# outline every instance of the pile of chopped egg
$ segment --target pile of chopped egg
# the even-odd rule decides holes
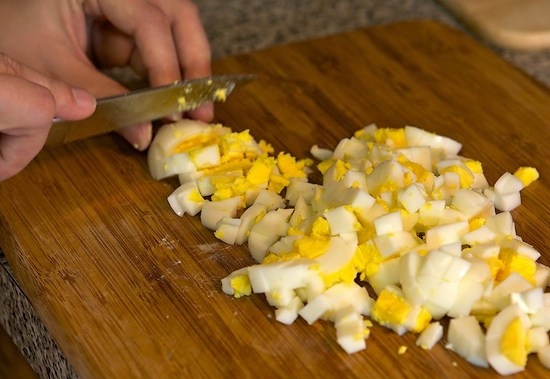
[[[550,368],[550,293],[545,292],[549,283],[550,269],[539,262],[540,253],[517,235],[511,211],[521,204],[520,192],[538,178],[537,169],[522,166],[513,173],[506,172],[491,186],[486,179],[481,162],[458,155],[462,145],[457,141],[410,126],[399,129],[380,128],[370,125],[341,140],[333,150],[312,146],[311,153],[323,178],[320,184],[307,180],[314,161],[309,159],[299,160],[286,153],[275,155],[269,144],[258,142],[246,131],[236,133],[226,127],[187,120],[165,126],[159,131],[149,150],[149,165],[153,178],[160,179],[177,175],[181,184],[167,199],[177,215],[200,215],[201,222],[221,240],[229,244],[246,244],[257,264],[237,270],[221,280],[223,292],[238,298],[252,294],[264,294],[269,304],[275,308],[275,319],[282,323],[291,324],[300,317],[310,325],[321,319],[333,323],[338,344],[349,354],[365,349],[370,330],[377,323],[399,334],[414,333],[421,348],[430,350],[445,334],[441,319],[448,316],[447,347],[478,367],[491,367],[503,376],[525,370],[529,354],[536,354],[543,365]]]

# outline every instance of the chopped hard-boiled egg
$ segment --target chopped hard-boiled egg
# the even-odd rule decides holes
[[[248,131],[234,132],[227,127],[186,120],[162,127],[151,146],[148,159],[151,174],[156,180],[176,175],[181,183],[168,197],[168,203],[178,216],[200,214],[201,222],[221,240],[229,244],[246,245],[257,264],[234,271],[221,280],[223,292],[238,298],[254,294],[264,294],[269,304],[275,308],[275,320],[288,325],[301,318],[310,325],[322,320],[335,324],[337,342],[349,355],[364,349],[373,321],[400,334],[416,333],[418,347],[429,350],[443,338],[446,324],[437,320],[448,317],[447,347],[474,365],[492,368],[503,376],[525,370],[529,354],[536,354],[543,365],[550,367],[550,293],[545,292],[549,284],[550,269],[537,261],[541,254],[517,235],[511,211],[521,204],[521,192],[539,178],[536,168],[520,167],[514,173],[506,172],[491,186],[484,175],[481,162],[458,155],[462,145],[452,139],[411,126],[400,129],[379,128],[372,124],[341,140],[333,150],[314,145],[310,151],[323,178],[321,184],[309,182],[308,176],[313,160],[298,159],[287,153],[274,154],[273,148],[263,141],[257,142]],[[374,290],[374,298],[369,295],[368,285]],[[403,345],[398,351],[402,355],[407,349]]]

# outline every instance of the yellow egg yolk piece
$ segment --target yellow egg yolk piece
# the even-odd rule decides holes
[[[440,175],[447,173],[455,173],[459,176],[460,180],[460,188],[470,188],[474,180],[474,176],[472,172],[467,168],[457,165],[449,166],[445,168],[440,171]]]
[[[234,297],[237,298],[250,295],[252,291],[251,286],[249,279],[247,275],[237,275],[231,279],[230,283],[231,287],[234,291]]]
[[[534,282],[534,277],[537,267],[536,262],[529,258],[518,253],[511,249],[503,248],[498,255],[503,264],[503,268],[497,273],[495,280],[498,282],[502,281],[512,273],[515,272],[520,275],[529,282],[533,284]]]
[[[539,178],[539,174],[537,170],[535,168],[531,167],[520,167],[514,172],[514,176],[518,178],[522,182],[524,187],[526,187]]]
[[[527,362],[526,333],[521,319],[518,317],[513,320],[506,328],[503,333],[500,342],[500,350],[502,354],[514,364],[521,367],[525,367]]]
[[[410,304],[401,297],[390,291],[386,290],[382,290],[371,311],[373,318],[380,324],[385,326],[400,325],[404,323],[408,316],[411,309]]]
[[[394,148],[406,147],[407,143],[405,133],[403,128],[396,129],[388,128],[379,128],[374,132],[374,136],[376,143],[388,145]]]

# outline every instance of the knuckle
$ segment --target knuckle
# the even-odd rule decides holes
[[[19,76],[20,75],[22,71],[22,67],[20,63],[16,60],[10,56],[4,53],[0,52],[0,73]]]

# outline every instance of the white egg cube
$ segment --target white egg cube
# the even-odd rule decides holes
[[[339,235],[330,237],[329,245],[325,253],[315,259],[319,266],[319,271],[326,274],[331,274],[340,270],[353,258],[357,249],[357,234],[354,232],[350,232],[346,233],[342,233]]]
[[[469,232],[463,235],[461,239],[462,243],[472,246],[474,246],[482,244],[489,243],[495,239],[497,235],[490,228],[485,225],[479,228]]]
[[[265,293],[266,299],[271,306],[276,307],[285,307],[289,305],[296,297],[294,289],[288,288],[275,288]]]
[[[279,208],[268,212],[257,222],[253,225],[248,236],[248,247],[251,255],[257,262],[261,262],[267,253],[270,246],[276,242],[279,238],[285,235],[289,227],[288,221],[292,213],[292,209]]]
[[[448,137],[438,135],[413,126],[406,126],[404,130],[408,144],[412,146],[430,146],[432,151],[432,159],[433,163],[437,163],[440,160],[456,156],[462,147],[462,144]]]
[[[294,242],[300,239],[302,237],[298,235],[288,235],[282,237],[272,245],[271,245],[268,252],[278,255],[283,255],[292,252],[294,246]]]
[[[537,352],[546,346],[550,345],[550,340],[547,332],[544,327],[537,326],[530,328],[527,332],[527,346],[529,346],[529,353]]]
[[[544,307],[544,294],[543,289],[539,287],[537,287],[521,292],[511,293],[511,297],[510,302],[513,304],[517,304],[522,312],[528,314],[534,314],[540,309]]]
[[[322,293],[314,298],[309,301],[304,307],[299,310],[298,314],[310,325],[314,323],[321,318],[327,312],[331,309],[331,300]]]
[[[265,205],[261,204],[253,204],[244,211],[240,217],[241,221],[238,232],[236,236],[235,243],[240,245],[244,243],[248,240],[249,233],[255,223],[262,217],[267,213],[267,209]]]
[[[460,241],[462,236],[469,232],[469,225],[467,221],[460,221],[454,223],[443,225],[435,226],[429,229],[426,233],[426,243],[429,249],[434,249],[440,246]]]
[[[365,157],[367,151],[365,148],[364,142],[354,137],[349,138],[345,138],[341,139],[334,150],[332,157],[334,159],[343,159],[347,157]]]
[[[285,201],[280,195],[273,191],[265,189],[261,189],[258,193],[255,199],[254,204],[261,204],[265,206],[267,210],[272,210],[280,208],[285,208]]]
[[[318,185],[310,183],[305,180],[297,178],[292,178],[286,190],[285,198],[288,200],[289,205],[294,206],[299,196],[303,197],[306,202],[310,203],[314,196],[316,192]]]
[[[215,230],[216,226],[220,220],[224,217],[228,217],[232,218],[236,216],[237,211],[242,205],[242,200],[240,196],[234,197],[218,201],[205,201],[202,206],[201,215],[200,214],[202,224],[209,229]]]
[[[438,224],[441,217],[446,206],[445,200],[432,200],[425,203],[419,210],[419,218],[418,222],[426,226],[434,226]]]
[[[373,274],[368,277],[368,281],[371,286],[376,293],[380,293],[387,285],[392,284],[396,285],[400,283],[400,272],[401,274],[400,259],[398,258],[394,258],[385,261],[380,264],[377,271]]]
[[[382,187],[389,183],[398,188],[404,188],[404,174],[403,167],[396,161],[392,159],[388,159],[378,164],[368,176],[367,174],[366,183],[370,193],[379,193]]]
[[[403,231],[403,226],[401,216],[401,212],[397,211],[395,212],[389,213],[379,217],[374,220],[374,225],[376,232],[378,236],[386,234],[391,234],[401,232]]]
[[[416,341],[416,345],[421,347],[421,348],[426,350],[430,350],[434,347],[436,343],[440,341],[443,336],[444,331],[442,325],[438,322],[432,322],[421,332]]]
[[[539,326],[543,327],[548,333],[550,330],[550,305],[545,305],[544,307],[536,311],[534,314],[530,315],[530,319],[534,327],[535,326]]]
[[[190,154],[191,159],[199,171],[200,170],[216,166],[220,164],[220,154],[219,147],[216,143],[211,145],[206,146],[193,150]]]
[[[462,189],[455,192],[451,203],[453,207],[465,215],[469,219],[480,217],[488,217],[495,214],[494,206],[493,202],[480,192],[468,189]]]
[[[515,209],[521,205],[521,196],[519,192],[505,194],[501,194],[496,191],[493,200],[496,209],[500,211],[511,211]]]
[[[489,366],[485,354],[485,337],[482,329],[477,320],[474,316],[467,316],[452,319],[450,320],[447,337],[449,347],[455,352],[474,365],[485,368]]]
[[[252,288],[254,293],[265,293],[277,289],[294,289],[306,286],[309,280],[311,266],[314,264],[314,261],[306,259],[293,260],[253,265],[248,267],[248,274]]]
[[[310,152],[315,159],[322,161],[332,158],[332,150],[324,148],[321,148],[316,144],[311,147]]]
[[[494,287],[488,300],[497,308],[502,309],[508,306],[511,302],[511,294],[526,291],[532,289],[532,284],[525,279],[520,275],[520,274],[513,272]]]
[[[284,324],[289,325],[293,323],[297,319],[299,310],[304,306],[302,302],[299,297],[295,296],[287,305],[283,307],[279,307],[275,310],[275,314],[276,320]]]
[[[374,242],[379,252],[384,259],[394,256],[394,255],[404,253],[414,248],[418,245],[418,241],[415,235],[409,232],[402,231],[397,233],[385,234],[374,237]]]
[[[398,200],[406,211],[410,213],[416,213],[420,208],[426,204],[426,200],[427,194],[425,190],[421,185],[417,184],[413,184],[398,192]]]
[[[400,148],[395,150],[398,154],[402,154],[404,156],[410,161],[418,164],[422,166],[425,170],[430,171],[432,170],[432,159],[431,148],[428,146],[412,146],[412,145],[404,148]]]
[[[160,157],[156,159],[155,165],[150,165],[152,175],[154,179],[159,180],[185,173],[193,173],[197,172],[197,168],[187,153],[180,153],[172,155]]]
[[[454,303],[447,309],[447,315],[452,318],[463,317],[470,315],[474,304],[482,298],[484,289],[484,285],[478,281],[471,275],[467,274],[458,284],[456,296]]]
[[[352,210],[344,206],[340,206],[326,211],[323,214],[329,223],[332,236],[333,235],[338,235],[342,233],[355,232],[358,228],[358,221],[354,214]]]
[[[366,327],[362,316],[350,311],[348,315],[335,322],[337,341],[342,348],[349,354],[353,354],[366,348],[365,335],[366,337],[365,331]]]
[[[506,194],[519,193],[523,188],[523,184],[521,180],[509,172],[504,172],[501,176],[494,184],[494,191],[499,194]]]
[[[167,200],[173,211],[179,216],[186,214],[193,216],[200,212],[206,200],[201,195],[195,182],[189,182],[181,185],[168,196]]]
[[[231,245],[235,244],[235,240],[240,226],[241,220],[238,218],[224,217],[216,224],[214,235],[219,239],[226,243]]]
[[[341,185],[346,188],[356,188],[361,189],[365,191],[367,190],[366,179],[366,174],[363,172],[352,170],[350,170],[345,173],[343,178],[340,181]]]

